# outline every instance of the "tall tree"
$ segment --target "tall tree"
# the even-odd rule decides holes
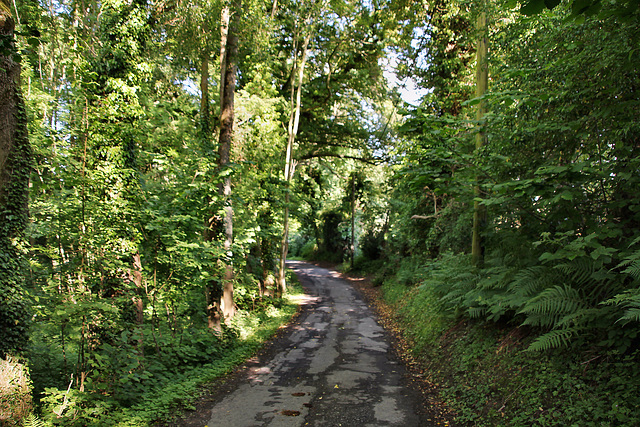
[[[360,118],[375,109],[374,104],[380,97],[384,84],[379,60],[383,52],[384,40],[382,27],[377,21],[379,13],[361,2],[348,0],[333,2],[305,2],[295,3],[296,13],[287,14],[283,19],[286,37],[282,42],[282,49],[289,58],[281,71],[282,84],[282,95],[289,99],[287,132],[288,140],[285,155],[283,233],[281,247],[278,283],[280,293],[286,290],[284,279],[284,266],[286,261],[292,178],[297,163],[349,158],[369,159],[371,151],[369,145],[372,141],[366,129],[367,123]]]
[[[96,217],[98,225],[97,231],[104,235],[104,245],[109,251],[99,258],[103,275],[102,296],[113,296],[125,291],[133,303],[134,319],[138,341],[138,352],[142,354],[143,344],[142,339],[145,293],[141,252],[142,233],[140,219],[143,198],[140,177],[139,159],[140,141],[140,123],[143,116],[142,87],[148,76],[145,58],[147,45],[151,30],[146,0],[137,0],[127,3],[116,0],[108,0],[101,3],[101,13],[99,24],[101,47],[91,65],[96,77],[94,84],[88,91],[89,105],[89,142],[91,154],[90,164],[94,199],[100,212]]]
[[[224,80],[221,84],[221,120],[218,153],[219,169],[225,172],[225,177],[219,188],[219,194],[224,205],[224,219],[223,217],[225,259],[224,263],[223,292],[221,308],[224,316],[227,320],[235,315],[235,307],[233,299],[234,286],[233,257],[232,247],[233,241],[233,208],[231,204],[231,197],[230,154],[233,137],[234,115],[234,104],[237,68],[239,29],[242,8],[242,4],[239,0],[234,2],[234,8],[233,15],[230,21],[226,44],[224,75]]]
[[[304,76],[304,71],[307,58],[309,42],[311,38],[310,32],[305,35],[300,48],[296,47],[298,42],[294,41],[293,59],[292,80],[289,104],[289,112],[288,135],[286,148],[285,167],[284,172],[285,184],[283,220],[283,227],[278,275],[276,296],[281,297],[286,291],[285,263],[288,254],[289,224],[290,187],[296,165],[296,161],[293,157],[293,148],[299,128],[302,97],[302,91]],[[308,21],[304,27],[309,31]],[[300,57],[299,63],[298,56]]]
[[[29,313],[24,286],[25,259],[24,254],[24,233],[28,219],[28,186],[31,169],[31,149],[28,138],[25,107],[20,91],[20,66],[14,39],[15,22],[11,13],[11,6],[8,0],[1,0],[0,5],[0,37],[2,49],[0,53],[0,358],[7,353],[22,350],[27,342]]]
[[[200,80],[201,97],[200,104],[200,116],[201,148],[205,156],[215,156],[211,139],[211,118],[209,90],[209,76],[210,52],[208,43],[202,48]],[[221,332],[221,326],[220,293],[218,290],[218,282],[215,280],[209,280],[205,286],[205,296],[208,324],[209,328]],[[210,194],[205,197],[205,220],[204,241],[210,243],[216,240],[217,213],[208,208],[214,205]],[[209,34],[208,27],[205,22],[203,25],[203,38],[207,39]],[[224,14],[222,19],[224,22]]]

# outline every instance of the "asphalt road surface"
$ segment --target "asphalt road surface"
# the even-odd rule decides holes
[[[207,410],[206,418],[200,418],[207,427],[295,426],[428,426],[421,414],[419,394],[407,385],[404,367],[395,359],[385,332],[356,290],[334,272],[302,262],[289,262],[288,266],[295,271],[305,287],[306,294],[303,298],[304,309],[269,355],[269,360],[254,361]]]

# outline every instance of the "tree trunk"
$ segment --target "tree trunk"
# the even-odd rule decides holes
[[[132,261],[131,280],[134,284],[136,288],[136,294],[132,299],[135,308],[136,318],[136,326],[138,330],[138,353],[142,358],[144,355],[144,335],[143,331],[144,321],[144,292],[142,272],[142,267],[140,253],[137,252],[132,255]]]
[[[25,107],[20,92],[20,64],[15,61],[13,56],[16,52],[14,41],[14,24],[8,0],[0,0],[0,37],[7,42],[0,54],[0,260],[0,309],[0,357],[4,357],[6,353],[22,349],[26,345],[29,315],[22,285],[24,281],[25,261],[21,251],[15,243],[22,240],[28,219],[28,186],[31,169],[31,149],[28,139]]]
[[[222,107],[225,91],[225,84],[227,64],[227,47],[230,17],[230,12],[228,3],[224,2],[221,14],[221,25],[220,30],[221,34],[220,51],[220,90],[219,96],[221,113],[223,106]]]
[[[200,81],[201,97],[200,116],[201,114],[201,137],[203,152],[212,155],[210,132],[209,85],[209,52],[205,51],[202,56],[201,63],[201,77]],[[220,297],[218,289],[219,285],[215,280],[211,280],[205,287],[205,293],[206,309],[209,328],[220,333],[222,332],[221,320]],[[203,235],[205,242],[212,242],[215,238],[215,233],[218,223],[215,212],[208,212],[205,221],[205,229]],[[207,195],[207,206],[210,206],[210,199]]]
[[[355,195],[356,187],[356,177],[354,174],[352,177],[351,193],[352,191],[351,198],[351,240],[350,266],[352,270],[354,268],[355,246],[355,224],[356,202],[356,193]]]
[[[301,102],[302,86],[304,74],[304,69],[307,57],[308,47],[311,35],[310,34],[305,37],[303,45],[301,62],[298,69],[298,82],[297,93],[294,81],[291,87],[290,118],[288,128],[288,137],[286,150],[285,169],[285,200],[283,216],[283,228],[278,276],[276,293],[276,297],[281,298],[286,291],[286,278],[285,274],[286,260],[288,253],[289,213],[290,193],[290,184],[295,168],[295,162],[292,155],[293,147],[298,130],[301,106]],[[296,94],[294,102],[294,92]]]
[[[488,48],[487,25],[486,12],[481,12],[478,18],[477,25],[479,36],[477,51],[476,86],[476,97],[484,96],[488,85],[488,71],[487,56]],[[486,208],[477,199],[481,197],[480,182],[480,177],[477,175],[474,190],[475,199],[474,204],[473,231],[472,240],[472,258],[473,262],[476,267],[481,267],[483,263],[484,253],[484,249],[481,235],[486,223]],[[486,140],[486,134],[481,128],[476,135],[476,152],[479,152]],[[477,121],[480,122],[483,118],[486,112],[486,103],[483,101],[478,104],[477,115]]]
[[[221,171],[229,166],[231,146],[233,136],[234,114],[234,102],[237,68],[238,44],[238,23],[241,10],[241,2],[236,2],[233,19],[230,24],[226,47],[226,61],[221,103],[221,122],[219,142],[219,167]],[[223,282],[223,295],[221,303],[222,311],[226,321],[235,315],[235,306],[233,300],[234,289],[233,285],[234,275],[232,263],[233,221],[233,209],[231,203],[231,177],[227,175],[219,188],[219,193],[224,204],[224,217],[223,221],[224,235],[224,247],[227,257],[225,264]]]

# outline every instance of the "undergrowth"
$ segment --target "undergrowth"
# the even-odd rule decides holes
[[[406,278],[401,280],[387,279],[381,289],[384,299],[395,308],[398,322],[404,334],[411,342],[415,357],[423,364],[432,384],[436,385],[444,403],[455,411],[455,423],[460,425],[497,426],[543,425],[548,426],[630,426],[640,425],[640,351],[630,349],[625,352],[594,346],[576,346],[552,349],[544,352],[531,351],[530,347],[536,336],[531,327],[471,318],[464,314],[444,310],[446,302],[429,286],[408,286]]]
[[[282,325],[287,323],[296,312],[297,306],[289,296],[295,296],[302,292],[301,286],[293,274],[288,273],[288,281],[290,285],[288,295],[281,301],[276,300],[261,304],[252,304],[251,310],[240,310],[225,334],[231,338],[226,338],[210,355],[202,354],[190,354],[198,349],[189,343],[181,342],[184,348],[176,348],[175,370],[163,368],[158,372],[153,372],[153,381],[146,379],[127,378],[122,381],[138,381],[142,384],[153,384],[153,386],[144,388],[140,385],[140,392],[132,404],[126,405],[113,397],[94,393],[82,392],[74,388],[47,388],[43,397],[39,417],[32,417],[31,421],[43,426],[101,426],[140,427],[149,426],[160,420],[167,421],[182,409],[191,409],[206,384],[229,373],[256,352]],[[184,349],[191,349],[186,355]]]

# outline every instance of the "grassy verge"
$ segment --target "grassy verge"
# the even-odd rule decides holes
[[[426,288],[407,286],[389,278],[381,287],[381,296],[391,307],[402,334],[409,342],[414,358],[418,360],[428,381],[436,388],[440,401],[453,411],[456,425],[516,426],[527,425],[562,426],[625,426],[640,425],[640,351],[623,354],[602,351],[596,348],[572,348],[541,353],[525,351],[533,338],[526,329],[515,326],[473,321],[455,316],[444,311],[437,297]]]

